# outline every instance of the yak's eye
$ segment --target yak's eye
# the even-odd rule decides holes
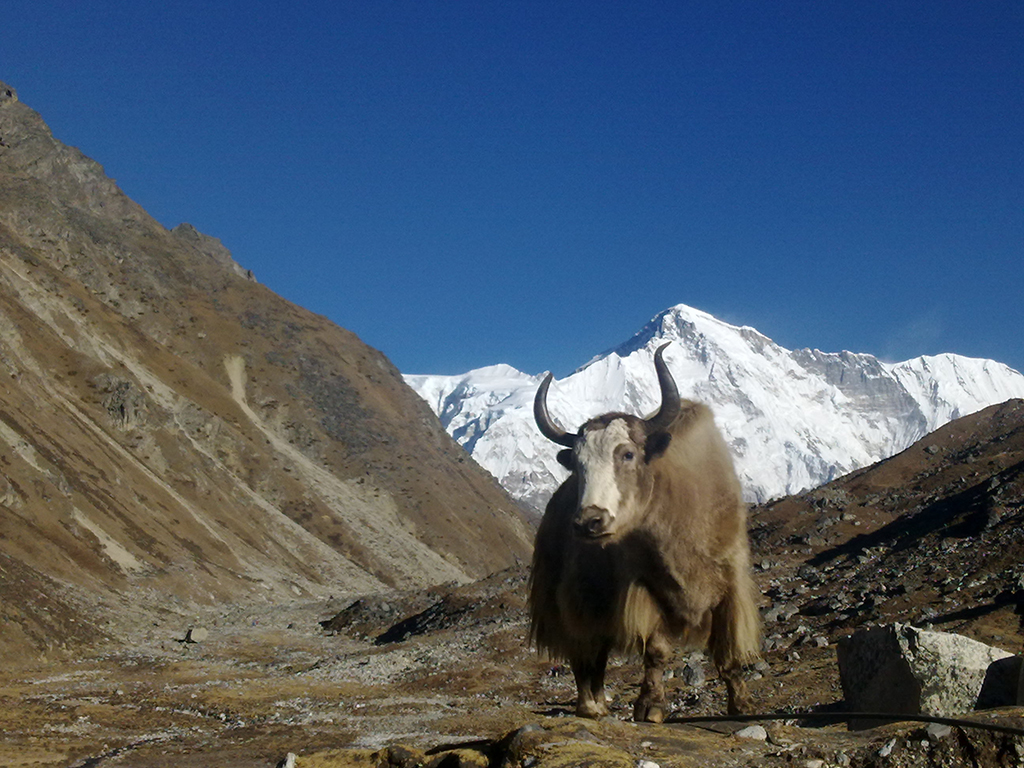
[[[632,451],[627,451],[622,454],[622,459],[625,461],[631,461],[636,457]]]

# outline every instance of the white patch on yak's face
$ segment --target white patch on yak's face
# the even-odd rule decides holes
[[[604,428],[588,430],[579,438],[575,448],[575,465],[579,478],[579,504],[574,521],[579,534],[589,537],[597,538],[614,535],[628,519],[635,504],[635,475],[642,458],[642,448],[632,441],[627,424],[624,419],[615,419]]]

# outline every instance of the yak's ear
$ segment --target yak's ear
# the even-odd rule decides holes
[[[671,441],[672,437],[670,433],[666,431],[658,431],[648,436],[645,445],[645,462],[649,462],[663,454],[667,449]]]
[[[572,471],[574,468],[574,452],[570,449],[565,449],[558,452],[556,458],[559,463],[568,470]]]

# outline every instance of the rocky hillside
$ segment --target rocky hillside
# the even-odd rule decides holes
[[[1020,623],[1024,610],[1024,400],[1011,400],[949,423],[895,456],[809,492],[754,509],[751,520],[756,565],[766,583],[768,627],[789,628],[794,621],[813,624],[832,635],[872,623],[895,620],[968,634],[973,638],[1019,653],[1024,645]]]
[[[123,194],[98,164],[55,139],[39,115],[20,101],[12,88],[0,83],[0,603],[2,651],[50,649],[104,637],[114,612],[147,606],[353,594],[387,588],[467,581],[521,561],[531,546],[529,529],[516,506],[456,445],[387,359],[349,332],[284,300],[256,282],[220,243],[185,224],[168,231]]]

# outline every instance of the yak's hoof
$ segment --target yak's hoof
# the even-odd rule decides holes
[[[634,708],[634,720],[638,722],[663,723],[665,718],[664,709],[662,705],[650,702],[638,701]]]
[[[601,705],[596,702],[582,702],[578,704],[576,711],[576,716],[581,718],[598,719],[605,717],[608,713],[607,707]]]
[[[747,697],[737,698],[728,700],[727,707],[727,715],[743,715],[752,714],[754,710],[752,703]]]

